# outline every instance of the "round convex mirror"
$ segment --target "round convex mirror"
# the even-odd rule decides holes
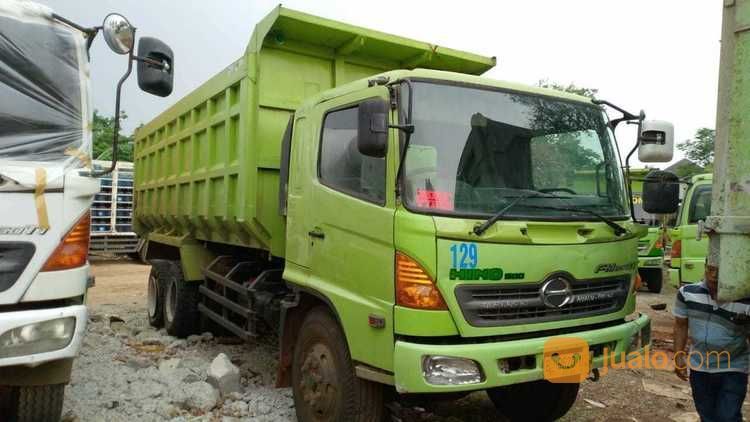
[[[124,16],[117,14],[109,14],[104,20],[102,29],[105,40],[109,47],[117,54],[128,54],[132,50],[134,43],[134,28]]]

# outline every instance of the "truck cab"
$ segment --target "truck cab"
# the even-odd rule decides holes
[[[705,261],[708,254],[708,236],[704,234],[698,235],[699,223],[703,221],[710,215],[713,177],[711,173],[693,176],[687,189],[677,217],[676,224],[670,233],[672,244],[670,255],[671,259],[669,272],[670,284],[676,287],[684,284],[700,282],[704,276]]]
[[[542,350],[549,334],[574,333],[599,350],[630,351],[633,338],[648,337],[648,317],[624,320],[635,311],[634,273],[638,263],[637,243],[644,230],[631,220],[614,140],[600,109],[584,97],[433,70],[392,71],[346,85],[307,103],[295,113],[291,138],[287,207],[287,250],[284,278],[304,288],[320,292],[345,316],[341,321],[353,358],[391,375],[399,392],[420,393],[483,389],[542,379]],[[362,149],[362,124],[383,128],[384,140],[378,151]],[[462,379],[451,379],[450,370],[429,372],[445,355],[467,370]],[[361,115],[373,100],[387,104],[384,122],[372,123]],[[585,210],[613,219],[627,231],[623,235]],[[502,220],[480,233],[476,229],[503,209]],[[588,172],[592,180],[584,192],[576,175]],[[368,320],[381,321],[379,326],[361,327]],[[403,151],[406,136],[410,136],[407,152]],[[502,341],[513,336],[518,342]],[[601,363],[601,354],[592,359]]]
[[[88,316],[85,300],[87,289],[93,282],[88,261],[90,226],[90,208],[93,196],[99,191],[98,175],[91,165],[92,139],[88,48],[100,31],[116,53],[130,55],[127,76],[132,68],[135,29],[121,15],[109,14],[101,26],[85,28],[58,15],[48,8],[28,1],[0,0],[0,123],[0,203],[3,209],[0,224],[0,418],[18,422],[60,420],[65,386],[70,380],[73,360],[80,350]],[[171,73],[154,79],[171,87]],[[149,81],[143,81],[142,88],[151,89]],[[145,58],[150,50],[142,49]]]

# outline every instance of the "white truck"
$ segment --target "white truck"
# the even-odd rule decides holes
[[[86,291],[92,281],[88,260],[90,217],[89,210],[94,195],[99,189],[98,177],[108,172],[91,170],[92,124],[89,84],[89,48],[100,31],[113,52],[127,56],[127,70],[117,87],[116,113],[119,117],[120,89],[137,62],[139,87],[145,91],[160,96],[170,95],[173,82],[173,53],[167,45],[154,38],[141,38],[135,55],[135,28],[121,15],[109,14],[100,26],[87,28],[65,19],[46,7],[25,0],[0,0],[0,421],[54,421],[60,419],[65,387],[70,378],[73,360],[79,351],[87,322]],[[113,142],[113,151],[117,151],[117,126]]]

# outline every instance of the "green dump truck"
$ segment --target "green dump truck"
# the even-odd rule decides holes
[[[650,343],[650,318],[635,313],[634,279],[638,262],[637,245],[646,228],[633,222],[612,128],[635,115],[608,122],[601,102],[570,94],[478,77],[495,65],[495,59],[432,45],[316,17],[279,7],[259,23],[243,56],[137,132],[135,144],[135,229],[146,241],[143,255],[153,264],[147,292],[149,321],[181,337],[202,329],[202,324],[249,340],[266,335],[279,335],[278,386],[292,386],[298,419],[305,421],[376,421],[382,416],[384,394],[457,393],[484,390],[503,413],[517,420],[547,420],[562,416],[574,403],[579,383],[550,383],[544,375],[559,355],[544,363],[545,344],[562,336],[587,341],[593,368],[603,365],[604,350],[617,354],[640,350]],[[576,174],[590,177],[587,190],[577,187]]]
[[[647,235],[638,240],[638,272],[642,280],[647,286],[648,290],[653,293],[658,293],[662,290],[663,278],[664,252],[663,246],[664,240],[664,229],[661,221],[658,215],[648,213],[643,210],[642,195],[643,178],[653,169],[644,168],[646,169],[629,169],[633,205],[637,219],[649,226]]]
[[[713,177],[711,173],[692,176],[678,213],[675,227],[670,233],[672,244],[670,254],[669,283],[677,288],[682,284],[700,282],[704,277],[705,261],[708,253],[709,243],[708,236],[704,234],[698,235],[698,222],[705,221],[710,214],[711,206]]]

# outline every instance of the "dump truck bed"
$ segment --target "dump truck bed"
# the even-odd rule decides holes
[[[136,232],[150,238],[195,239],[268,250],[275,256],[284,257],[284,220],[278,211],[280,148],[281,138],[291,115],[304,100],[330,88],[386,71],[397,69],[427,68],[479,75],[495,66],[495,59],[450,49],[350,25],[279,7],[256,25],[250,42],[243,56],[138,131],[135,138],[135,187],[136,203],[134,223]]]

